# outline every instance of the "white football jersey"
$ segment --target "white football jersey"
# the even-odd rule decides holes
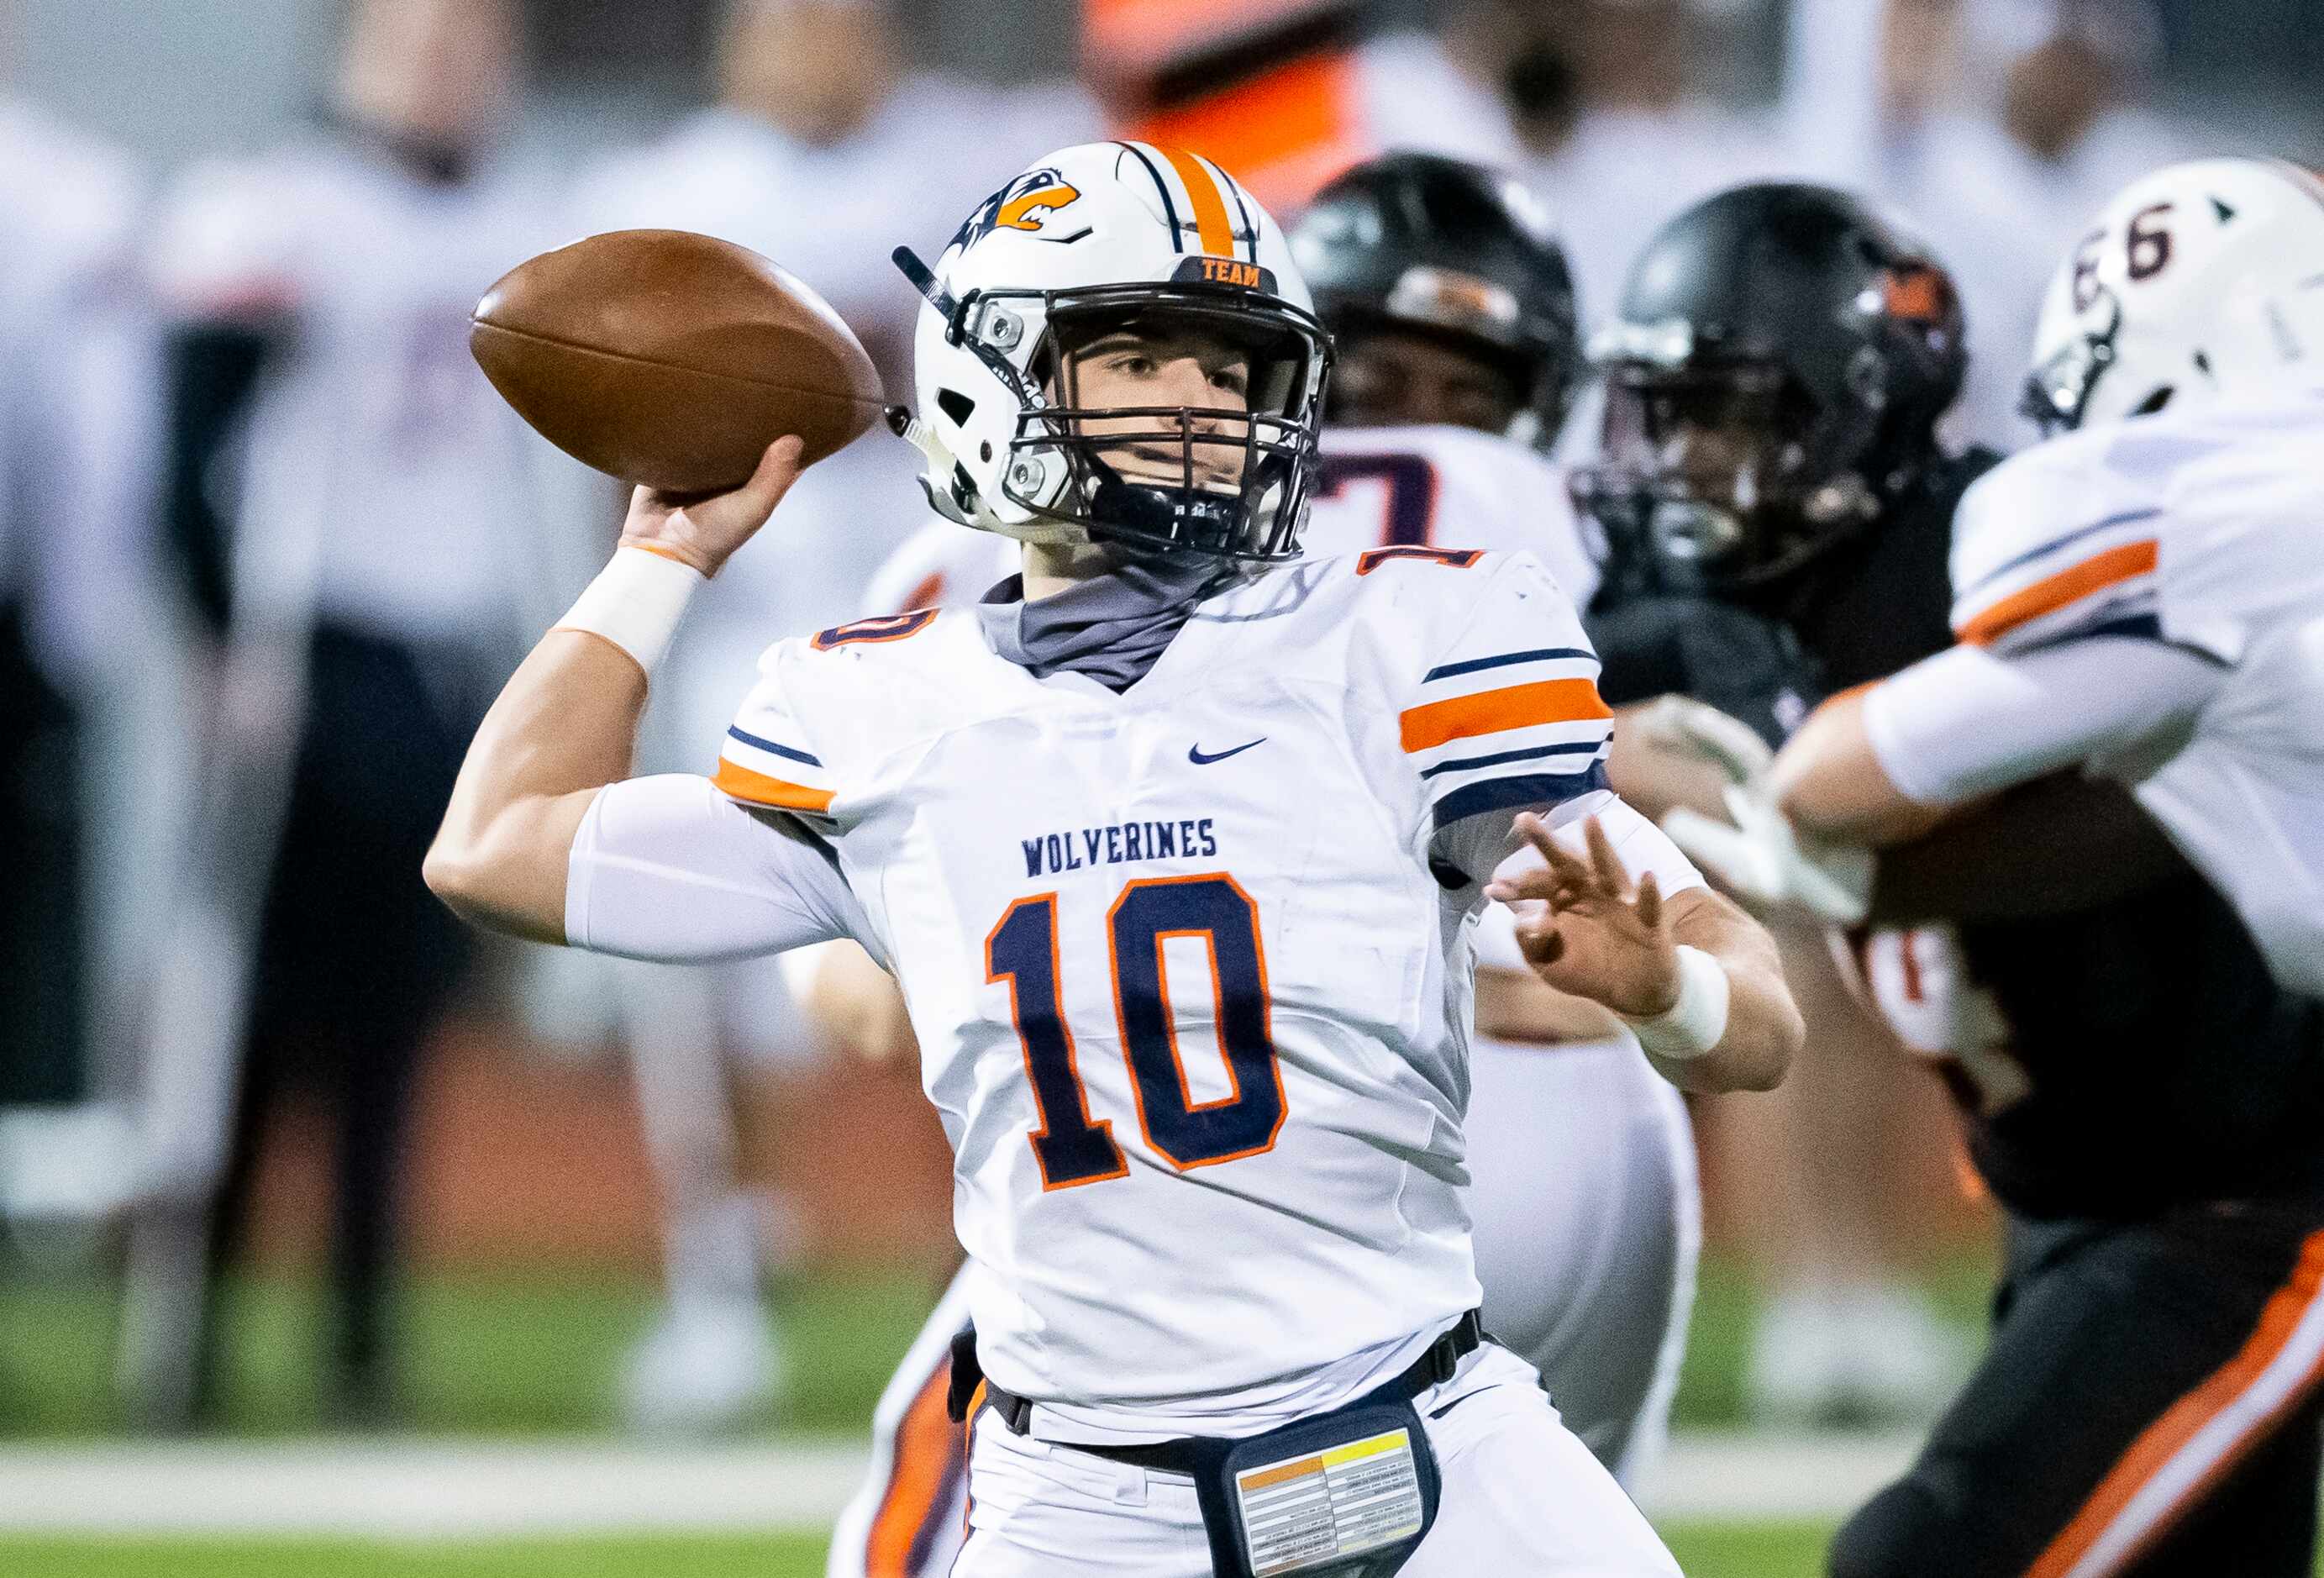
[[[1148,673],[1120,695],[1070,671],[1039,678],[993,652],[973,608],[886,614],[774,646],[724,748],[717,784],[736,801],[791,811],[825,837],[867,918],[873,950],[894,963],[922,1048],[922,1081],[955,1149],[955,1227],[981,1276],[973,1308],[982,1359],[995,1382],[1037,1401],[1069,1438],[1247,1433],[1345,1401],[1478,1301],[1462,1188],[1475,872],[1447,868],[1448,832],[1541,806],[1563,821],[1602,802],[1609,719],[1574,609],[1535,557],[1412,544],[1291,564],[1239,582],[1204,603]]]
[[[1563,469],[1524,445],[1464,428],[1431,426],[1375,429],[1326,428],[1321,437],[1322,466],[1301,547],[1309,557],[1329,557],[1399,544],[1532,551],[1576,607],[1587,607],[1598,586],[1600,568],[1582,541]],[[1017,571],[1020,549],[1015,540],[936,521],[910,538],[870,582],[868,606],[880,614],[975,600]]]
[[[260,598],[393,636],[454,641],[514,641],[555,615],[555,606],[528,607],[550,540],[570,532],[541,490],[553,457],[492,388],[468,353],[468,316],[490,284],[517,263],[562,240],[554,208],[522,171],[484,171],[456,185],[424,180],[383,152],[341,138],[319,138],[246,160],[197,166],[170,196],[153,247],[153,266],[167,308],[180,318],[287,319],[292,330],[254,400],[245,440],[237,539],[236,599]]]
[[[2265,401],[2221,401],[2089,428],[2025,451],[1982,478],[1962,501],[1953,556],[1955,633],[2006,655],[2103,636],[2148,637],[2192,650],[2226,667],[2227,676],[2184,734],[2138,740],[2091,765],[2122,780],[2241,914],[2288,987],[2324,993],[2324,390]]]

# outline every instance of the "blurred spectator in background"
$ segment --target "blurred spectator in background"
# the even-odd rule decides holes
[[[1471,0],[1450,23],[1454,51],[1477,73],[1500,85],[1526,150],[1527,180],[1549,202],[1566,239],[1586,323],[1612,318],[1630,263],[1663,221],[1697,199],[1727,186],[1782,172],[1793,165],[1771,123],[1705,97],[1700,58],[1705,23],[1682,0]]]
[[[1790,133],[1809,166],[1824,178],[1863,189],[1945,245],[1955,260],[1969,309],[1972,368],[1956,423],[1965,438],[2014,448],[2034,437],[2015,409],[2046,272],[2109,194],[2137,174],[2200,152],[2191,134],[2147,105],[2162,35],[2151,0],[1795,0],[1786,93]]]
[[[164,622],[156,603],[146,494],[151,444],[151,324],[134,280],[135,226],[143,212],[139,177],[123,155],[14,98],[0,98],[0,220],[11,242],[0,278],[0,826],[10,829],[10,851],[0,874],[0,1106],[73,1103],[106,1084],[90,1056],[119,1034],[124,1014],[107,964],[126,905],[115,857],[129,843],[107,824],[118,815],[139,820],[111,743],[137,712],[152,645]]]
[[[1390,150],[1418,150],[1514,169],[1522,156],[1495,83],[1477,77],[1432,32],[1400,28],[1367,36],[1368,7],[1356,0],[1084,0],[1083,71],[1105,101],[1118,135],[1193,150],[1224,167],[1275,212],[1296,209],[1326,181],[1357,162]]]
[[[957,218],[1035,153],[1096,134],[1095,109],[1068,78],[1006,89],[913,66],[888,0],[733,0],[718,54],[718,101],[649,144],[608,160],[578,183],[579,223],[589,230],[666,225],[719,235],[761,251],[812,285],[859,334],[892,389],[908,384],[915,294],[889,258],[899,244],[936,251]],[[753,654],[776,637],[854,616],[856,595],[898,538],[918,520],[866,518],[862,500],[917,497],[913,450],[881,433],[810,471],[791,496],[794,524],[777,540],[737,555],[680,651],[696,658],[659,687],[660,701],[706,725],[678,734],[691,752],[719,737],[749,667],[731,663],[739,642]],[[716,701],[692,699],[706,670],[720,673]]]
[[[1961,113],[1931,117],[1904,178],[1903,201],[1930,226],[1963,239],[1964,279],[1982,318],[1971,319],[1976,359],[1964,416],[1978,439],[2021,447],[2035,435],[2016,410],[2047,273],[2113,193],[2137,176],[2201,152],[2191,134],[2146,106],[2161,33],[2150,0],[1962,0],[1961,44],[1969,97]]]
[[[171,194],[153,244],[153,268],[173,323],[168,349],[167,518],[210,620],[213,690],[193,847],[158,986],[144,1118],[153,1192],[134,1235],[121,1372],[134,1413],[150,1426],[203,1424],[214,1417],[218,1281],[236,1250],[259,1148],[294,1084],[318,1084],[337,1130],[323,1398],[343,1423],[377,1422],[393,1413],[391,1326],[401,1171],[420,1052],[463,974],[467,935],[423,888],[418,872],[463,749],[498,680],[561,595],[535,488],[540,448],[474,366],[466,347],[467,313],[492,280],[556,235],[540,189],[493,159],[518,94],[518,19],[513,0],[358,0],[320,124],[269,153],[194,168]]]
[[[954,219],[1041,151],[1095,134],[1094,109],[1069,79],[1002,88],[915,68],[887,0],[733,0],[718,51],[718,100],[648,145],[609,159],[578,182],[580,228],[676,227],[718,235],[769,255],[821,292],[859,334],[892,389],[908,388],[910,334],[918,299],[889,258],[899,244],[935,256]],[[703,1427],[741,1419],[771,1395],[780,1373],[779,1352],[761,1300],[761,1270],[784,1251],[788,1210],[744,1189],[737,1177],[736,1106],[723,1044],[761,1057],[795,1057],[814,1047],[815,1033],[795,1018],[773,960],[709,969],[633,965],[562,955],[554,979],[614,964],[645,1130],[664,1198],[669,1314],[633,1357],[624,1398],[632,1420],[659,1427]],[[785,530],[727,565],[658,680],[644,743],[648,768],[695,771],[714,754],[761,652],[772,641],[860,616],[859,590],[890,547],[917,522],[916,457],[908,447],[879,430],[805,475],[787,502]],[[610,540],[624,501],[606,494],[604,521]]]

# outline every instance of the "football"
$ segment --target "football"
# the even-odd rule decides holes
[[[884,409],[878,374],[854,333],[810,287],[752,250],[706,235],[674,230],[632,230],[597,235],[530,259],[498,281],[473,312],[471,353],[498,392],[541,435],[578,461],[627,481],[677,494],[726,491],[748,480],[766,446],[789,433],[802,437],[807,465],[831,455],[861,435]]]

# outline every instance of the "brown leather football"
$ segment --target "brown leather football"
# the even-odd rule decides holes
[[[766,446],[788,433],[804,438],[806,464],[824,458],[859,437],[883,410],[878,373],[854,334],[814,290],[752,250],[682,230],[632,230],[598,235],[530,259],[497,281],[473,313],[471,352],[494,387],[535,429],[576,460],[625,480],[678,494],[727,491],[749,478]]]

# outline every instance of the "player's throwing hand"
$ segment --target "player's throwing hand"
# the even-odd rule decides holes
[[[1682,984],[1677,946],[1655,878],[1650,872],[1634,887],[1597,817],[1585,822],[1586,862],[1560,845],[1540,817],[1526,812],[1515,818],[1515,828],[1547,863],[1487,885],[1487,896],[1502,902],[1545,900],[1547,909],[1519,918],[1517,933],[1524,955],[1545,982],[1557,990],[1592,1000],[1628,1018],[1648,1018],[1668,1011],[1678,1001]]]
[[[715,576],[723,564],[762,526],[802,471],[803,440],[792,435],[777,440],[767,448],[751,479],[733,491],[706,497],[672,494],[641,486],[634,490],[621,539],[623,545],[641,547],[687,564],[706,577]]]

